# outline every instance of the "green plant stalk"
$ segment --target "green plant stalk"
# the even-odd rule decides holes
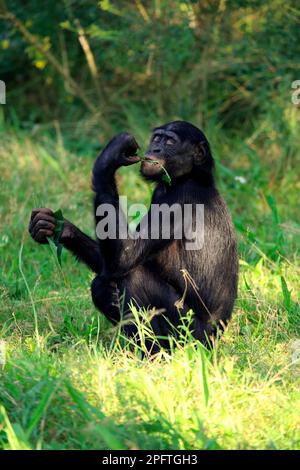
[[[56,225],[54,230],[54,234],[52,237],[48,237],[48,240],[50,244],[55,246],[56,250],[57,259],[60,266],[61,268],[61,255],[63,246],[60,242],[60,237],[64,229],[64,218],[61,209],[58,209],[55,213],[54,211],[54,216],[56,220]]]
[[[140,157],[140,161],[148,161],[146,162],[154,165],[155,164],[160,164],[164,172],[163,178],[161,179],[169,185],[171,185],[172,180],[168,172],[164,166],[159,161],[155,160],[146,160],[146,158],[144,157]]]

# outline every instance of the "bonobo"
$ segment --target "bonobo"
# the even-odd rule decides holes
[[[97,241],[93,240],[66,219],[60,239],[62,244],[96,273],[91,286],[92,299],[96,307],[114,324],[121,321],[123,332],[136,340],[136,327],[132,321],[122,321],[130,316],[130,303],[146,308],[151,308],[158,313],[152,316],[151,325],[160,345],[165,348],[169,347],[168,337],[175,334],[183,316],[192,311],[191,331],[195,338],[207,345],[217,332],[223,329],[230,318],[237,292],[238,262],[236,236],[227,206],[216,188],[214,178],[214,163],[209,144],[204,134],[192,124],[182,121],[174,121],[154,129],[146,155],[142,160],[137,156],[138,144],[130,134],[122,133],[113,138],[96,159],[93,170],[94,209],[97,228],[104,220],[104,212],[98,210],[104,204],[114,208],[118,227],[124,218],[120,212],[118,191],[114,175],[119,167],[141,162],[141,174],[145,179],[156,183],[149,210],[140,223],[140,236],[97,237]],[[41,208],[32,210],[29,231],[34,240],[40,243],[47,243],[47,238],[53,235],[55,224],[53,213],[50,209]],[[163,221],[159,219],[156,235],[152,236],[154,218],[154,207],[182,208],[186,206],[192,207],[192,215],[187,222],[175,211],[169,219],[169,237],[163,236]],[[204,208],[202,227],[195,230],[196,209],[198,205]],[[187,246],[186,232],[192,233],[197,248]],[[157,351],[157,346],[150,342],[146,345],[152,353]],[[177,237],[178,228],[184,228],[182,237]],[[148,237],[141,232],[148,227]]]

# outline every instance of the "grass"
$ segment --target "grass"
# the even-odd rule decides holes
[[[220,187],[231,209],[238,232],[240,249],[240,273],[239,296],[230,326],[212,353],[205,351],[190,338],[178,346],[172,355],[163,354],[153,361],[142,360],[139,351],[133,349],[93,307],[88,289],[93,275],[63,250],[61,270],[50,247],[36,245],[26,232],[32,207],[45,206],[63,210],[65,216],[92,236],[93,232],[90,173],[95,151],[86,147],[84,152],[71,151],[67,140],[44,133],[38,135],[2,125],[0,157],[1,198],[0,211],[0,255],[1,259],[0,310],[0,359],[3,363],[0,373],[0,448],[15,449],[300,449],[300,406],[299,323],[299,231],[299,163],[296,132],[285,139],[277,134],[271,142],[264,137],[274,115],[257,124],[257,132],[244,138],[226,135],[221,129],[214,133],[208,126],[208,135],[216,155]],[[136,168],[122,169],[119,179],[120,186],[131,201],[149,201],[150,190],[138,177]]]

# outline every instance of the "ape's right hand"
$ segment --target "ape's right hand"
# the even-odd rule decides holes
[[[45,244],[48,243],[47,237],[53,237],[56,224],[56,220],[54,214],[52,210],[48,208],[36,208],[32,210],[31,217],[29,225],[29,232],[32,238],[37,242],[41,244]],[[63,243],[73,238],[76,234],[76,227],[72,223],[65,219],[64,220],[64,226],[63,231],[60,237],[60,241]]]
[[[36,208],[32,210],[31,217],[29,225],[29,232],[31,236],[35,241],[39,243],[44,244],[48,243],[47,238],[54,235],[55,226],[56,222],[53,211],[47,208]]]

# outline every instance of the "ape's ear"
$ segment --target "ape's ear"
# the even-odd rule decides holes
[[[195,147],[194,160],[194,164],[197,166],[202,165],[206,159],[206,150],[204,144],[205,143],[199,142]]]

